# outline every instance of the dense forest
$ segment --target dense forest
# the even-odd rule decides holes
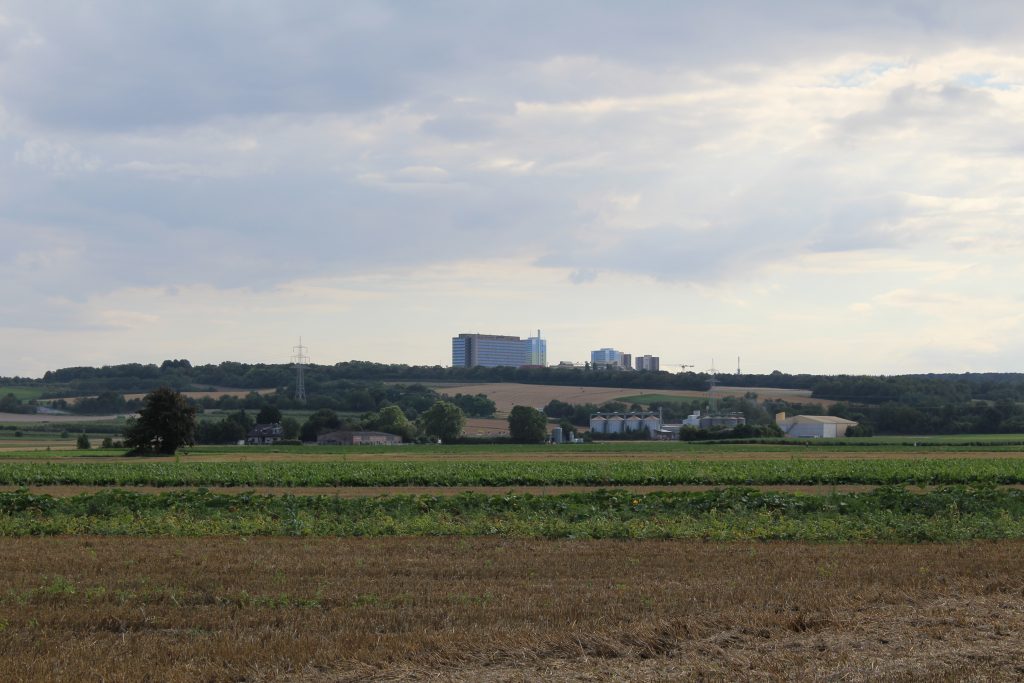
[[[124,394],[147,392],[164,385],[180,390],[204,390],[220,388],[274,390],[266,396],[254,392],[245,397],[204,398],[198,402],[201,408],[258,410],[268,403],[280,409],[301,407],[355,413],[375,412],[389,405],[397,405],[413,420],[437,400],[440,392],[422,383],[512,382],[574,386],[610,386],[648,390],[667,389],[707,390],[711,377],[707,373],[632,372],[569,368],[458,368],[375,363],[356,361],[307,367],[305,379],[308,401],[303,406],[294,401],[295,370],[290,365],[250,364],[234,362],[193,366],[188,360],[176,359],[158,365],[134,363],[100,367],[72,367],[49,371],[41,378],[0,378],[0,386],[35,386],[46,400],[85,396],[93,397],[73,404],[56,402],[51,405],[87,414],[106,414],[137,409],[136,401],[125,400]],[[1024,432],[1024,373],[977,373],[880,376],[787,374],[779,373],[716,375],[720,386],[802,389],[811,391],[813,397],[838,401],[828,412],[864,423],[866,432],[893,434]],[[818,405],[779,402],[769,405],[756,399],[732,407],[748,412],[752,423],[764,423],[777,408],[810,413],[822,410]],[[493,415],[493,403],[479,395],[459,395],[456,401],[468,416]],[[558,410],[559,415],[579,424],[591,405]],[[3,404],[6,412],[29,409],[29,402],[3,395]],[[699,407],[699,401],[662,405],[671,415]]]

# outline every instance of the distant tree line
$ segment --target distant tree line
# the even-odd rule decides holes
[[[18,399],[13,393],[9,393],[0,397],[0,412],[11,413],[35,413],[35,407]]]
[[[791,374],[776,371],[768,374],[716,374],[720,385],[811,390],[814,397],[870,404],[897,402],[912,405],[930,405],[979,400],[997,401],[1002,399],[1024,401],[1024,373],[925,374],[884,376]],[[306,372],[306,389],[315,393],[340,382],[416,384],[429,381],[450,382],[514,382],[571,386],[611,386],[628,388],[706,390],[710,376],[706,373],[632,372],[574,367],[516,368],[458,368],[349,361],[330,365],[311,365]],[[99,367],[71,367],[47,372],[40,381],[23,378],[0,378],[0,383],[19,385],[41,385],[49,398],[99,394],[105,391],[143,393],[162,385],[180,390],[219,387],[251,389],[281,388],[285,394],[294,392],[295,372],[289,364],[251,364],[232,362],[194,366],[186,359],[175,359],[157,365],[133,363]]]
[[[574,368],[456,368],[372,363],[359,361],[312,366],[306,371],[307,404],[294,402],[294,370],[285,364],[249,364],[233,362],[194,366],[184,358],[156,364],[131,364],[99,367],[72,367],[47,372],[42,379],[2,378],[0,383],[17,386],[39,386],[47,397],[93,396],[63,407],[84,414],[134,412],[142,404],[124,400],[125,393],[144,393],[162,385],[179,390],[220,388],[275,389],[271,394],[201,399],[196,408],[256,411],[269,403],[282,410],[299,408],[361,414],[375,412],[396,404],[408,419],[414,421],[442,397],[438,390],[426,386],[424,382],[515,382],[569,386],[613,386],[647,390],[670,389],[706,390],[709,377],[707,373],[630,372]],[[829,412],[862,422],[866,429],[881,434],[918,434],[1024,432],[1024,423],[1018,403],[1024,402],[1024,373],[929,374],[882,376],[787,374],[778,371],[768,374],[717,375],[720,385],[810,390],[814,397],[841,402]],[[731,404],[723,397],[719,408],[744,412],[750,424],[769,424],[775,411],[786,406],[794,413],[793,403],[760,401],[748,398]],[[547,416],[585,427],[592,411],[634,408],[619,402],[601,405],[545,406]],[[493,415],[493,402],[479,394],[458,394],[449,400],[469,416]],[[677,421],[707,401],[696,399],[651,404],[651,409],[663,408],[666,421]],[[5,412],[31,411],[33,404],[10,395],[0,397],[0,407]],[[800,412],[811,414],[822,409],[815,404],[805,404]]]

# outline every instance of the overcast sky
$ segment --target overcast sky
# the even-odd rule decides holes
[[[549,362],[583,359],[603,345],[706,368],[733,369],[739,354],[746,372],[837,372],[1020,371],[1024,348],[1024,4],[1018,2],[862,1],[688,2],[324,2],[0,0],[0,375],[37,375],[56,367],[164,360],[286,362],[300,334],[318,364],[351,360],[449,365],[451,336],[467,332],[546,336]]]

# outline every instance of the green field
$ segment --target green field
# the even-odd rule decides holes
[[[39,398],[43,393],[42,387],[14,385],[0,385],[0,397],[12,394],[18,399],[22,401],[34,400]]]
[[[740,443],[617,442],[568,445],[416,445],[393,447],[371,446],[199,446],[182,449],[180,457],[185,461],[199,457],[206,459],[220,457],[230,460],[277,458],[283,460],[291,458],[321,458],[325,461],[343,460],[350,456],[375,456],[382,460],[428,460],[493,461],[530,459],[565,460],[620,458],[627,460],[714,459],[721,457],[732,459],[749,457],[778,459],[788,455],[795,459],[822,457],[841,459],[845,456],[856,458],[898,458],[902,456],[926,457],[929,453],[945,457],[958,453],[1024,453],[1024,445],[1010,441],[976,442],[927,442],[902,444],[860,441],[856,443],[790,445],[779,442],[750,444]],[[0,459],[105,458],[122,458],[125,454],[125,449],[98,449],[99,443],[105,435],[118,439],[118,433],[97,432],[92,429],[86,430],[93,442],[93,449],[49,451],[25,443],[25,449],[0,451]],[[13,432],[0,431],[0,441],[13,438]],[[24,431],[25,438],[46,438],[41,434]],[[69,430],[68,444],[82,431]]]
[[[887,487],[869,493],[819,496],[761,492],[737,488],[698,493],[655,493],[643,495],[614,490],[547,496],[462,494],[455,496],[398,496],[351,499],[322,496],[221,495],[202,490],[146,495],[116,490],[59,499],[22,491],[0,494],[0,536],[75,534],[174,536],[242,535],[343,536],[503,535],[512,537],[755,540],[937,542],[1024,537],[1024,491],[950,487],[922,495]]]
[[[1024,458],[965,458],[961,459],[880,459],[670,460],[646,461],[601,460],[583,461],[355,461],[289,462],[285,461],[177,462],[0,462],[0,485],[192,486],[381,487],[406,486],[500,486],[761,485],[875,485],[1024,484]]]
[[[960,453],[1024,453],[1024,435],[973,435],[968,437],[892,438],[805,440],[764,439],[751,441],[707,442],[618,441],[581,444],[458,444],[454,445],[412,444],[394,447],[372,446],[235,446],[195,446],[182,449],[182,457],[205,456],[221,456],[231,459],[254,457],[279,456],[283,459],[294,456],[334,459],[357,455],[371,455],[386,459],[477,459],[486,461],[529,457],[555,460],[599,457],[646,458],[699,458],[790,455],[797,458],[826,454],[830,457],[887,457],[891,456]],[[106,436],[118,437],[120,433],[114,424],[80,423],[62,426],[72,440],[84,430],[94,439],[94,449],[89,451],[62,450],[58,453],[36,450],[0,451],[0,458],[113,457],[125,455],[123,450],[97,450],[98,440]],[[43,433],[39,425],[24,425],[16,427],[25,433]],[[48,434],[60,434],[60,426],[46,425]],[[0,441],[13,432],[0,429]]]
[[[99,492],[61,491],[55,498],[25,490],[0,494],[0,535],[55,534],[206,535],[498,535],[549,538],[698,538],[724,540],[899,541],[957,541],[967,539],[1024,538],[1024,492],[1006,486],[1024,486],[1024,449],[1019,435],[974,436],[957,438],[764,441],[750,443],[618,442],[569,445],[414,445],[399,447],[272,447],[203,446],[187,449],[177,458],[128,458],[122,450],[8,451],[0,462],[0,485],[15,487],[70,486],[105,487]],[[306,495],[303,488],[368,488],[363,497]],[[587,493],[554,491],[542,496],[511,493],[510,487],[588,487]],[[394,488],[413,486],[447,489],[444,495],[411,497]],[[809,486],[811,494],[754,491],[751,486]],[[114,491],[110,487],[185,487],[165,493]],[[727,487],[711,492],[660,491],[658,487],[687,486]],[[254,487],[284,488],[288,494],[268,496],[245,490]],[[459,493],[460,487],[496,487],[505,493]],[[237,488],[238,494],[211,493],[201,487]],[[876,490],[845,492],[829,488],[849,485]],[[628,493],[631,487],[645,487],[645,492]]]

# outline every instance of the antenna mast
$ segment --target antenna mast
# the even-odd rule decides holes
[[[714,360],[713,357],[711,367],[708,371],[710,376],[708,381],[709,385],[708,391],[709,407],[709,414],[715,414],[717,410],[717,402],[714,394],[715,388],[720,382],[717,378],[717,371]]]
[[[302,345],[301,335],[298,346],[293,347],[294,355],[292,356],[293,366],[296,370],[296,382],[295,399],[304,404],[306,403],[306,393],[304,381],[304,371],[308,364],[309,358],[307,354],[308,348]]]

